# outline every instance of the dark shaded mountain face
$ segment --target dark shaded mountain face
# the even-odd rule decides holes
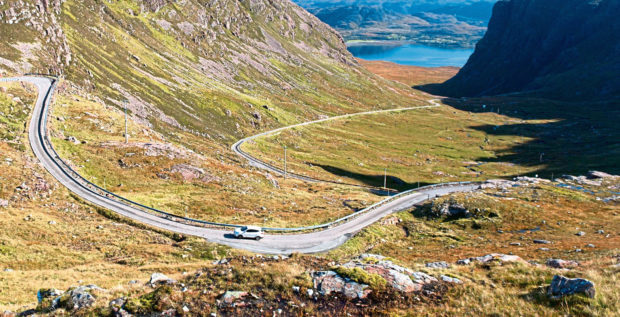
[[[400,0],[384,1],[314,0],[296,0],[299,4],[315,15],[321,20],[338,30],[347,41],[351,40],[395,41],[424,44],[437,46],[460,47],[472,47],[482,37],[491,14],[491,9],[495,0],[454,0],[434,1],[426,0],[406,1]]]
[[[487,33],[476,46],[475,51],[467,63],[455,77],[440,85],[423,87],[429,92],[450,96],[478,96],[522,92],[541,97],[566,100],[578,100],[605,99],[620,96],[620,20],[618,16],[620,9],[620,0],[599,0],[595,1],[573,0],[511,0],[498,2],[494,7]]]

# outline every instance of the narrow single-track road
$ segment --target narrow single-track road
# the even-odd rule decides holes
[[[408,208],[431,197],[456,192],[470,191],[478,188],[480,184],[460,184],[428,188],[395,198],[377,207],[350,220],[323,230],[306,233],[267,235],[260,241],[240,240],[232,238],[230,231],[203,227],[188,224],[169,217],[163,217],[149,212],[106,194],[86,182],[70,169],[63,162],[57,155],[48,139],[47,126],[47,121],[51,98],[55,88],[56,80],[52,78],[40,76],[26,76],[11,78],[0,78],[0,82],[13,81],[30,82],[38,88],[38,95],[29,127],[29,139],[33,152],[50,174],[77,196],[93,204],[110,210],[120,215],[154,227],[182,234],[202,237],[209,241],[255,252],[273,254],[289,254],[294,252],[307,253],[315,253],[329,250],[342,244],[357,232],[390,213]]]

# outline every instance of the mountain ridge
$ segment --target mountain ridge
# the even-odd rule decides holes
[[[488,31],[476,46],[475,51],[467,63],[456,76],[440,85],[434,85],[423,88],[431,92],[454,97],[461,96],[468,97],[526,92],[530,95],[555,99],[578,100],[614,98],[620,96],[620,80],[617,75],[620,71],[620,42],[617,35],[620,31],[620,24],[613,13],[620,11],[620,0],[606,0],[587,2],[576,0],[563,1],[555,0],[546,1],[538,0],[505,0],[497,3],[494,8]]]

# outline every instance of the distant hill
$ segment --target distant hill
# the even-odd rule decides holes
[[[526,91],[531,94],[555,99],[582,100],[607,98],[620,96],[620,22],[616,15],[620,12],[620,0],[585,1],[581,0],[513,0],[498,2],[494,8],[487,33],[477,45],[475,51],[467,63],[455,77],[440,85],[427,87],[425,89],[437,94],[452,96],[470,96],[493,95]]]
[[[297,0],[297,2],[324,22],[337,29],[347,41],[377,40],[382,41],[400,41],[433,45],[435,46],[472,47],[484,34],[495,0],[469,0],[429,1],[425,0],[409,1],[398,0],[392,1],[359,1]]]

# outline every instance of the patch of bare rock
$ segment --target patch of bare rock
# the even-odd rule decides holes
[[[369,285],[358,280],[354,280],[355,276],[364,275],[378,277],[386,281],[386,286],[395,290],[406,293],[421,291],[425,285],[438,282],[438,279],[422,272],[417,272],[410,269],[395,264],[391,261],[380,255],[370,254],[363,254],[357,258],[328,271],[320,271],[312,273],[314,288],[322,295],[328,295],[332,293],[343,293],[346,297],[354,299],[357,298],[362,299],[367,297],[372,291]],[[356,272],[350,276],[341,272]]]
[[[187,164],[178,164],[171,167],[170,172],[178,174],[186,181],[190,181],[198,179],[203,182],[207,183],[215,181],[219,181],[219,178],[206,173],[204,169]]]

